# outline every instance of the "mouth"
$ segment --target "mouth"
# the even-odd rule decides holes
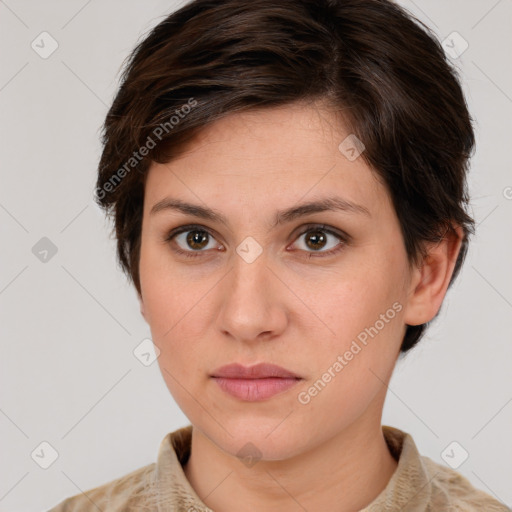
[[[216,369],[211,375],[213,377],[243,379],[254,379],[277,378],[284,378],[299,379],[302,378],[298,375],[277,365],[266,363],[262,363],[248,367],[246,367],[240,364],[234,363]]]
[[[218,368],[210,376],[219,386],[223,391],[234,397],[244,401],[260,401],[268,399],[289,389],[304,379],[290,371],[278,366],[272,364],[262,363],[251,367],[247,367],[237,364],[232,364]]]

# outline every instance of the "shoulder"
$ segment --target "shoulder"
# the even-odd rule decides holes
[[[426,512],[442,511],[447,512],[512,512],[497,498],[473,486],[468,479],[460,473],[448,466],[438,463],[426,456],[421,455],[411,435],[394,427],[383,426],[383,433],[391,453],[398,462],[397,468],[386,488],[371,505],[368,509],[372,511],[393,510],[411,510]]]
[[[432,510],[444,510],[452,512],[478,512],[482,511],[489,512],[510,512],[511,510],[501,502],[485,492],[474,487],[467,478],[453,469],[435,462],[427,456],[421,456],[422,461],[431,480],[431,498]]]
[[[141,503],[150,503],[150,497],[155,495],[154,490],[154,481],[156,464],[152,463],[129,473],[119,478],[98,486],[79,494],[69,497],[46,512],[96,512],[99,510],[106,512],[123,512],[137,509],[140,510]]]

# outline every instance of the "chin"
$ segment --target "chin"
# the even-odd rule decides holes
[[[224,428],[217,426],[214,433],[210,428],[207,432],[203,431],[212,442],[225,452],[235,457],[243,459],[248,458],[249,461],[259,460],[274,461],[285,460],[297,455],[306,449],[303,441],[308,438],[302,427],[301,432],[292,432],[290,428],[286,428],[282,425],[277,427],[282,419],[273,418],[258,422],[257,420],[239,421],[235,425],[228,422],[224,424]]]

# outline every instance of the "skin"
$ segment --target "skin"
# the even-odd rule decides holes
[[[387,388],[406,327],[431,320],[441,306],[460,246],[461,229],[427,248],[429,256],[418,266],[409,264],[399,224],[387,190],[361,157],[350,162],[337,147],[350,134],[343,127],[342,119],[320,104],[298,104],[231,114],[201,130],[182,155],[166,164],[152,163],[145,188],[139,280],[141,311],[152,332],[152,339],[160,351],[159,368],[173,397],[193,425],[191,455],[183,471],[198,495],[215,512],[333,510],[350,512],[365,507],[384,489],[398,464],[390,454],[382,434],[381,418]],[[265,361],[282,366],[304,378],[294,387],[262,402],[248,402],[229,396],[210,377],[212,370],[234,361],[247,366]],[[373,325],[397,301],[403,307],[306,405],[297,400],[300,392],[309,390],[364,329]],[[370,215],[344,211],[313,213],[269,229],[276,211],[304,202],[335,195],[368,208]],[[228,225],[168,209],[151,215],[152,206],[167,196],[214,209],[227,217]],[[175,252],[176,248],[198,254],[181,233],[174,241],[163,241],[172,228],[192,224],[211,233],[199,249],[199,257],[188,258]],[[248,235],[262,247],[262,253],[249,264],[235,250]],[[317,232],[305,224],[323,224],[351,235],[346,244],[335,235],[321,232],[326,238],[324,244],[310,240]],[[262,454],[252,467],[242,463],[236,453],[250,441]],[[342,245],[338,253],[323,257],[321,253]]]

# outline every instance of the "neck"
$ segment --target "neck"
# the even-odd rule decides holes
[[[362,509],[372,502],[385,488],[397,466],[397,462],[390,453],[382,432],[379,413],[374,421],[366,421],[354,423],[322,444],[291,458],[283,460],[261,460],[251,467],[245,467],[239,459],[223,451],[197,429],[193,427],[191,454],[184,468],[185,475],[198,495],[206,505],[217,512],[247,512],[257,510],[289,512],[302,508],[306,510],[335,510],[339,512],[351,512]]]

